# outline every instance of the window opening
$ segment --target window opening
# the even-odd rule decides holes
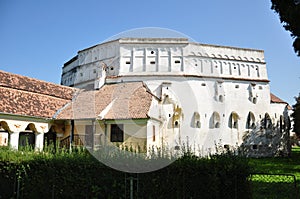
[[[238,123],[239,117],[237,113],[236,112],[232,112],[229,118],[229,126],[230,128],[234,128],[237,129],[238,127]]]
[[[111,124],[111,134],[110,138],[111,142],[123,142],[124,140],[124,134],[123,130],[124,128],[123,124]]]

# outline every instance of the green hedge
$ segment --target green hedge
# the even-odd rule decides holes
[[[0,149],[0,198],[79,198],[129,198],[130,190],[130,177],[133,177],[133,181],[134,196],[140,198],[246,198],[251,198],[250,189],[248,178],[250,171],[247,159],[229,154],[216,155],[209,158],[201,158],[188,154],[177,160],[167,167],[153,172],[137,174],[131,174],[118,171],[107,167],[95,159],[87,151],[79,151],[70,153],[63,151],[54,154],[50,153],[41,153],[13,151],[6,149]]]

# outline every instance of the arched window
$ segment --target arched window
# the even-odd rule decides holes
[[[247,129],[254,129],[255,127],[255,117],[253,113],[251,112],[249,112],[247,117],[246,128]]]
[[[224,96],[223,95],[219,95],[219,102],[223,102],[224,100]]]
[[[19,149],[21,150],[27,147],[34,149],[35,147],[35,135],[36,129],[34,125],[35,124],[30,123],[25,129],[25,131],[20,132],[19,137]]]
[[[225,92],[223,85],[223,81],[216,81],[215,86],[215,100],[219,102],[224,102]]]
[[[248,99],[254,104],[256,104],[258,99],[258,95],[256,85],[255,83],[251,83],[248,88],[249,93],[249,97]]]
[[[212,128],[220,128],[220,117],[219,113],[215,112],[214,111],[211,117],[210,123],[210,127]]]
[[[255,105],[257,102],[257,97],[253,97],[252,101]]]
[[[44,134],[44,146],[52,146],[55,151],[56,149],[56,142],[57,134],[56,134],[54,126],[51,126],[51,127],[48,132]]]
[[[237,129],[238,127],[238,123],[239,117],[237,113],[236,112],[232,112],[230,115],[229,120],[229,126],[230,128],[234,128]]]
[[[9,144],[9,131],[10,131],[8,126],[6,122],[5,121],[1,121],[0,124],[0,146],[8,146]]]
[[[7,131],[1,130],[0,131],[0,146],[8,146],[9,142],[9,133]]]
[[[267,113],[265,113],[265,116],[263,120],[263,126],[266,130],[267,129],[272,127],[272,121],[270,115]]]
[[[284,132],[283,131],[285,127],[285,125],[283,115],[280,115],[280,132]]]
[[[182,109],[178,106],[176,106],[175,110],[174,108],[174,113],[172,118],[173,124],[173,128],[179,128],[180,122],[180,120],[182,116]]]
[[[195,128],[201,128],[200,115],[198,112],[194,112],[193,118],[192,121],[192,126]]]

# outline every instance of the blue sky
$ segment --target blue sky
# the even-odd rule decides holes
[[[291,104],[295,103],[294,98],[300,91],[300,59],[293,51],[291,38],[289,32],[285,31],[277,15],[270,9],[271,5],[270,0],[254,0],[250,1],[242,0],[233,0],[229,1],[219,0],[204,1],[200,0],[187,0],[183,1],[169,0],[131,0],[121,1],[111,0],[107,1],[91,0],[53,0],[49,1],[31,0],[0,0],[0,69],[6,71],[60,84],[61,66],[75,55],[77,51],[99,43],[114,35],[127,30],[145,27],[159,27],[176,30],[189,36],[198,42],[203,43],[260,49],[264,50],[271,87],[273,93]]]

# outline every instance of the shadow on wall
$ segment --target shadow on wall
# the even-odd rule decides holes
[[[276,123],[272,123],[272,122],[268,114],[265,114],[265,117],[254,125],[252,124],[250,129],[244,132],[243,141],[242,145],[241,145],[239,150],[243,154],[248,157],[264,157],[285,156],[289,156],[291,152],[290,133],[290,122],[289,118],[285,117],[280,117],[280,120]]]

